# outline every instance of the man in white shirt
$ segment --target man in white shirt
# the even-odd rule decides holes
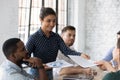
[[[38,58],[30,58],[28,55],[28,53],[25,48],[24,44],[20,39],[16,38],[11,38],[7,40],[4,43],[2,48],[5,56],[6,56],[6,60],[0,65],[0,80],[48,80],[47,75],[46,77],[46,73],[43,66],[42,61]],[[37,78],[36,78],[31,75],[25,72],[27,71],[23,70],[22,66],[22,62],[23,63],[25,62],[29,64],[27,65],[31,65],[30,66],[38,69],[39,73],[39,77]]]
[[[56,60],[64,60],[69,63],[73,65],[71,66],[66,67],[54,68],[53,71],[53,75],[57,74],[60,75],[75,74],[81,74],[79,73],[87,74],[91,74],[91,69],[89,68],[83,68],[79,66],[78,66],[69,58],[64,55],[59,51],[58,55]],[[62,32],[61,36],[67,46],[71,48],[73,51],[74,49],[75,48],[71,47],[74,43],[75,39],[75,34],[76,36],[75,32],[75,28],[72,26],[67,26],[62,29]]]

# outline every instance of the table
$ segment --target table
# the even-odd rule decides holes
[[[96,67],[92,67],[95,71],[96,69],[97,75],[93,76],[89,77],[91,76],[87,76],[83,74],[75,75],[66,75],[60,76],[56,75],[54,78],[54,80],[98,80],[102,80],[102,79],[107,72],[105,71],[100,70],[96,65]],[[70,79],[70,78],[71,78],[72,79]]]

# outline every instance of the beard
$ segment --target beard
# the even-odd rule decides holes
[[[26,57],[23,58],[20,58],[16,60],[16,64],[20,67],[22,68],[23,67],[22,64],[28,65],[30,63],[26,61],[23,61],[23,59],[26,59]],[[28,58],[28,57],[27,58]]]
[[[73,43],[69,43],[68,45],[69,47],[73,45]]]
[[[22,68],[22,64],[24,64],[26,63],[22,60],[18,60],[16,63],[18,66]]]

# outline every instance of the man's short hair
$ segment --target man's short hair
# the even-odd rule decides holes
[[[11,38],[7,40],[3,43],[2,49],[4,54],[7,58],[11,55],[9,54],[11,54],[15,53],[18,47],[17,48],[17,43],[22,40],[18,39],[20,38]]]
[[[117,48],[119,48],[120,50],[120,38],[118,38],[117,43]]]
[[[117,35],[120,35],[120,31],[119,32],[118,30]]]
[[[62,33],[66,32],[68,30],[74,30],[75,32],[75,27],[73,26],[68,25],[70,26],[66,26],[62,29]]]

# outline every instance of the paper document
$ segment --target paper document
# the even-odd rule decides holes
[[[73,65],[63,60],[55,60],[57,61],[47,63],[46,65],[50,67],[56,68],[61,67],[66,67],[73,66]]]
[[[86,68],[89,67],[95,66],[98,65],[93,62],[95,61],[84,59],[83,57],[79,56],[72,55],[68,55],[74,62],[82,67]]]

